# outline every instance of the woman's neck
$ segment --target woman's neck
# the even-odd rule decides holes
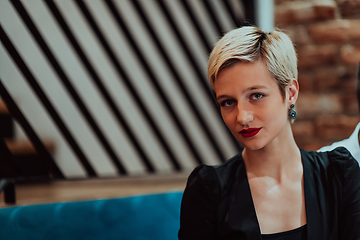
[[[273,141],[263,148],[258,150],[252,150],[245,148],[242,155],[243,157],[248,175],[255,177],[268,176],[276,179],[280,182],[285,177],[287,178],[294,174],[302,172],[301,155],[299,149],[294,140],[291,129],[290,131],[286,131],[284,135],[277,139],[274,139]]]

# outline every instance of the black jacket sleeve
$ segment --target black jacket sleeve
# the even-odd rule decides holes
[[[341,195],[339,219],[339,239],[346,240],[360,240],[360,168],[358,163],[352,156],[345,148],[338,148],[333,151],[328,153],[330,158],[334,161],[335,168],[338,173],[341,190]]]
[[[216,215],[220,192],[220,188],[217,176],[214,167],[203,165],[196,168],[189,177],[186,188],[184,192],[181,206],[180,229],[178,234],[179,240],[213,240],[217,239],[216,234],[216,223],[217,219]]]

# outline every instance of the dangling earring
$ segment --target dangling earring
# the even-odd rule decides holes
[[[289,113],[290,114],[288,114],[290,119],[293,120],[296,118],[296,111],[294,109],[294,104],[291,104],[290,106]]]

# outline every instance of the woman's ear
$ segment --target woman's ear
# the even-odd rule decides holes
[[[286,86],[286,90],[287,94],[286,95],[287,99],[286,100],[291,104],[295,104],[297,100],[299,91],[299,85],[297,80],[296,79],[292,79],[288,85]]]

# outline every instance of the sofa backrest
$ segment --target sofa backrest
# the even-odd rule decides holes
[[[7,240],[21,240],[25,239],[32,240],[76,240],[113,240],[176,240],[179,227],[180,211],[182,192],[171,192],[158,194],[128,197],[124,198],[95,200],[91,201],[57,203],[12,207],[0,209],[0,239]]]

